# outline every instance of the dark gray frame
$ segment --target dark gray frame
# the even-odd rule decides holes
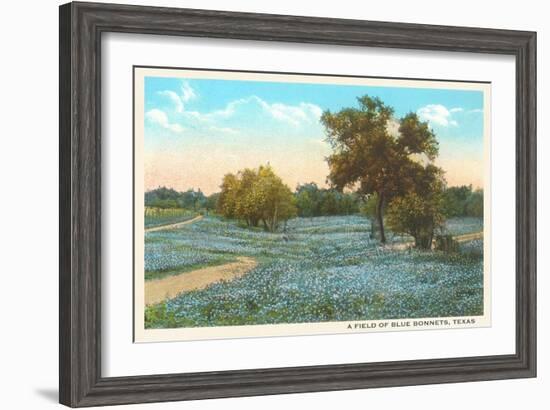
[[[60,7],[60,191],[60,277],[60,380],[60,403],[73,407],[321,391],[534,377],[536,373],[536,33],[532,32],[273,15],[88,3],[70,3]],[[100,296],[101,292],[101,122],[100,95],[101,33],[118,32],[307,43],[502,54],[514,55],[516,60],[516,331],[516,354],[505,355],[442,359],[246,370],[107,378],[101,376]]]

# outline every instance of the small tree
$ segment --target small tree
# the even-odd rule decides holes
[[[423,249],[431,249],[435,228],[441,226],[443,220],[439,205],[436,201],[423,199],[417,193],[411,193],[401,197],[395,198],[390,204],[387,211],[387,220],[389,227],[395,232],[410,234],[414,239],[415,243],[415,247]]]
[[[246,221],[248,226],[256,227],[258,226],[262,216],[261,204],[258,202],[255,190],[259,179],[258,171],[256,170],[247,168],[239,172],[239,183],[240,183],[237,197],[236,212],[236,216]]]
[[[394,198],[390,203],[387,210],[387,219],[388,225],[394,232],[410,234],[414,239],[415,243],[415,247],[423,249],[431,249],[435,231],[438,228],[442,227],[444,222],[443,205],[443,198],[442,194],[444,185],[442,170],[432,165],[428,165],[425,167],[418,165],[414,171],[409,170],[415,174],[416,184],[413,190],[402,196]]]
[[[283,183],[281,179],[275,174],[270,166],[261,166],[258,171],[258,178],[254,184],[251,197],[253,202],[259,211],[260,217],[266,230],[273,232],[277,230],[280,223],[296,216],[297,212],[294,195],[288,186]]]
[[[218,212],[225,217],[244,220],[248,226],[257,227],[261,221],[265,229],[273,232],[278,229],[280,222],[285,221],[290,218],[296,216],[296,208],[294,196],[291,191],[274,172],[270,166],[260,166],[257,170],[247,169],[240,171],[236,175],[230,174],[225,175],[221,186],[221,190],[217,205]]]

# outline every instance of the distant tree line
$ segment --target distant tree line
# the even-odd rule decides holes
[[[190,210],[197,211],[204,209],[208,211],[215,209],[218,195],[218,193],[207,196],[199,189],[198,190],[190,189],[184,192],[177,191],[171,188],[161,187],[148,191],[145,194],[145,206],[149,207],[165,209],[172,208],[182,208]]]
[[[226,174],[222,180],[221,191],[207,196],[200,189],[196,190],[190,189],[184,192],[180,192],[171,188],[161,187],[145,192],[145,207],[166,209],[173,208],[182,208],[195,211],[215,211],[224,217],[242,220],[246,225],[254,227],[262,226],[269,231],[275,231],[281,223],[294,216],[309,217],[357,214],[361,206],[361,198],[356,193],[343,193],[331,188],[319,188],[316,183],[299,184],[294,192],[275,174],[273,168],[269,166],[261,166],[257,169],[244,169],[234,174]]]
[[[473,190],[472,185],[465,186],[449,187],[443,192],[442,205],[444,214],[448,217],[470,216],[473,217],[483,217],[483,190]]]
[[[360,199],[358,195],[354,193],[344,193],[334,189],[328,189],[320,188],[314,183],[300,184],[296,189],[295,196],[298,215],[302,217],[310,217],[336,215],[349,215],[358,213],[360,208]]]
[[[178,208],[196,211],[216,212],[225,217],[242,220],[247,225],[253,227],[263,226],[267,231],[275,231],[287,220],[295,216],[304,217],[362,214],[371,219],[371,237],[379,237],[379,228],[377,214],[379,201],[376,193],[362,198],[357,192],[343,193],[334,188],[320,188],[315,182],[299,184],[293,193],[274,172],[270,166],[262,166],[257,169],[245,169],[233,174],[225,174],[220,191],[207,196],[199,189],[180,192],[171,188],[161,187],[145,193],[145,203],[146,207],[166,209]],[[437,198],[426,199],[434,180],[426,179],[424,193],[417,187],[417,192],[396,198],[389,204],[384,205],[383,211],[386,215],[386,221],[395,232],[406,232],[417,238],[419,247],[428,246],[426,242],[433,239],[433,228],[442,224],[444,218],[469,216],[476,217],[483,217],[483,190],[473,190],[472,185],[442,188],[437,191]]]

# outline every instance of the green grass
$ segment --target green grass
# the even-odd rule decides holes
[[[172,268],[164,270],[152,271],[145,271],[145,281],[160,279],[170,276],[177,275],[207,267],[220,265],[236,261],[236,257],[226,256],[220,256],[218,257],[203,263],[199,263],[192,265],[183,266],[179,268]]]

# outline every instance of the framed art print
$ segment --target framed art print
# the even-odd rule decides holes
[[[536,220],[536,82],[535,33],[516,31],[86,3],[60,6],[60,402],[72,407],[531,377],[536,376]]]

